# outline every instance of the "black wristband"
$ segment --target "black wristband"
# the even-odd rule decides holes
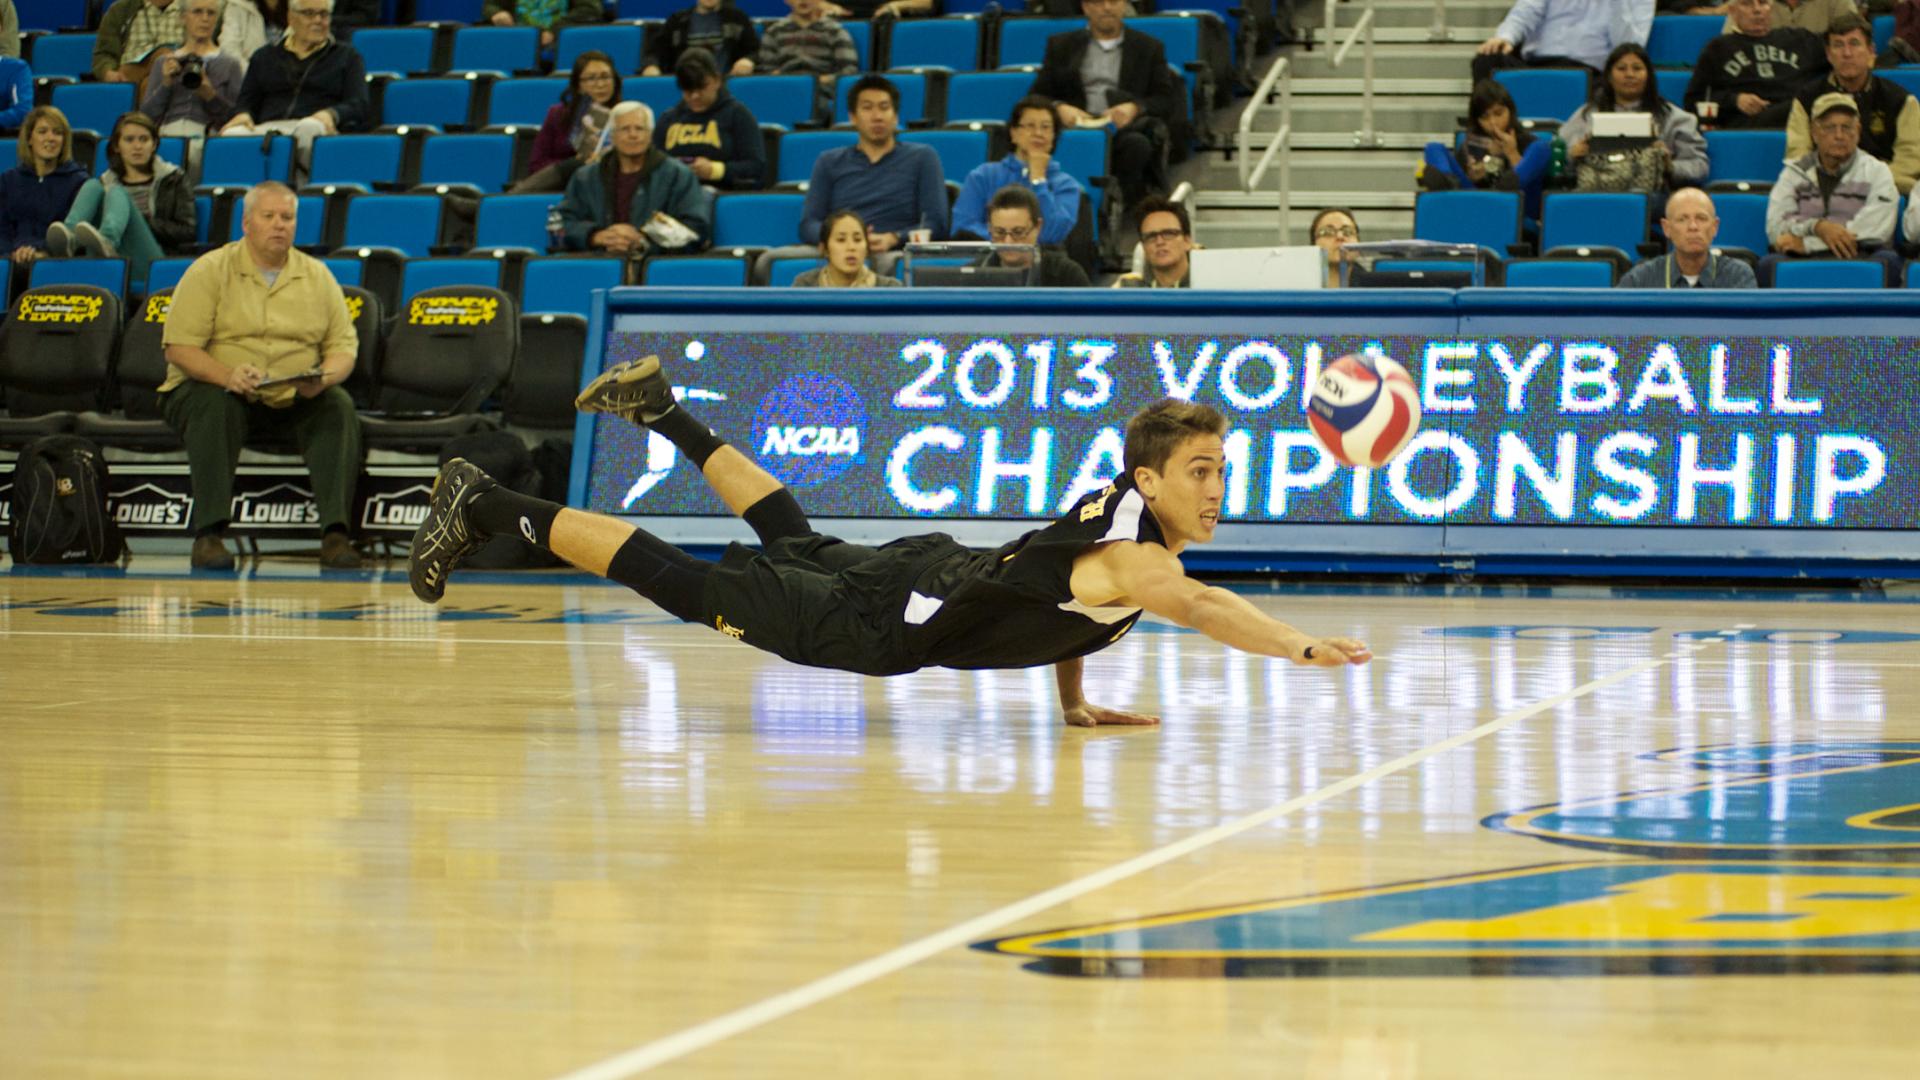
[[[1309,645],[1304,649],[1303,659],[1310,660],[1314,659],[1314,646]]]

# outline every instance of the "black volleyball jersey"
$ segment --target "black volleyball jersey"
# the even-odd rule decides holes
[[[932,563],[917,577],[905,604],[906,644],[920,665],[960,668],[1011,668],[1050,664],[1094,652],[1118,640],[1139,621],[1140,608],[1090,607],[1074,599],[1069,584],[1075,558],[1091,546],[1121,540],[1165,545],[1160,526],[1129,477],[1079,499],[1062,517],[991,552],[969,552]]]

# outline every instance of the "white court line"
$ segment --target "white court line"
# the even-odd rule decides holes
[[[1520,709],[1347,778],[982,915],[814,981],[561,1076],[556,1080],[622,1080],[678,1059],[897,972],[950,949],[961,948],[1004,927],[1337,796],[1593,692],[1656,669],[1680,657],[1726,641],[1722,636],[1690,644]]]

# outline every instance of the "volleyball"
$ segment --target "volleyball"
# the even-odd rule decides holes
[[[1396,456],[1418,430],[1420,416],[1419,395],[1411,376],[1398,362],[1383,356],[1347,355],[1322,368],[1309,400],[1308,421],[1317,438],[1336,459],[1349,466],[1379,468]]]

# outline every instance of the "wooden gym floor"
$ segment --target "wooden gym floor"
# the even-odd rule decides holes
[[[0,575],[0,1077],[437,1077],[808,1076],[1707,1077],[1913,1075],[1905,1031],[1920,998],[1920,658],[1912,593],[1251,587],[1255,602],[1306,629],[1370,640],[1380,661],[1336,674],[1228,653],[1198,636],[1149,625],[1089,663],[1090,698],[1165,715],[1160,730],[1069,730],[1057,723],[1050,672],[924,673],[885,681],[797,668],[666,617],[630,593],[573,576],[457,577],[442,610],[415,603],[400,572],[328,576],[274,560],[243,576],[186,574],[183,559],[141,557],[129,573]]]

